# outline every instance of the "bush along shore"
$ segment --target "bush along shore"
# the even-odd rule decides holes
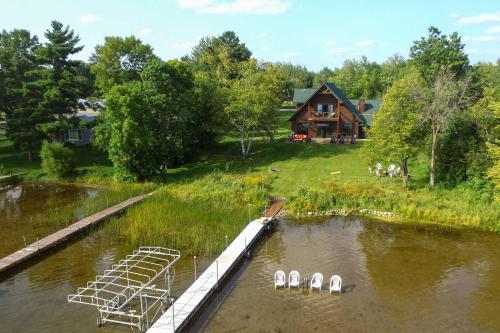
[[[469,197],[461,193],[437,190],[433,191],[415,191],[391,190],[372,184],[365,186],[360,183],[350,182],[345,184],[333,183],[327,183],[322,190],[300,189],[298,194],[290,197],[286,204],[286,212],[287,216],[305,217],[309,216],[358,215],[374,216],[380,218],[396,218],[400,220],[409,220],[422,223],[432,223],[455,226],[465,226],[477,229],[500,232],[500,205],[496,202],[488,204],[474,197]]]
[[[330,209],[332,210],[312,211],[305,212],[299,213],[291,213],[290,211],[284,210],[277,215],[279,217],[284,217],[288,216],[297,217],[303,217],[326,216],[350,216],[363,215],[372,216],[384,218],[398,218],[394,213],[390,212],[379,211],[371,209],[361,209],[357,210],[351,209]]]

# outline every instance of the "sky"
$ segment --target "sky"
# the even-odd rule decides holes
[[[413,41],[427,35],[427,28],[433,24],[446,34],[456,31],[461,35],[471,62],[486,61],[495,62],[500,56],[500,0],[364,0],[143,0],[58,0],[0,0],[0,29],[24,28],[39,36],[42,41],[44,32],[54,19],[70,26],[80,37],[84,50],[77,55],[78,59],[88,60],[96,45],[104,43],[104,36],[136,36],[153,47],[157,55],[166,60],[180,57],[188,53],[201,37],[218,35],[227,30],[233,30],[253,53],[254,57],[261,60],[287,62],[304,65],[311,70],[317,71],[326,66],[333,68],[340,66],[345,60],[365,56],[372,61],[382,62],[395,53],[407,57]]]

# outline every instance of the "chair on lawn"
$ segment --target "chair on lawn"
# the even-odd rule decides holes
[[[311,289],[318,289],[320,292],[322,288],[323,276],[321,273],[317,272],[312,277],[310,285]]]
[[[330,283],[330,294],[333,292],[339,292],[339,295],[341,292],[342,284],[342,280],[340,276],[336,275],[333,275],[331,278]]]
[[[275,272],[274,279],[274,283],[275,289],[279,287],[285,288],[286,278],[286,277],[285,273],[281,270],[279,270]]]
[[[300,286],[300,276],[299,272],[294,270],[289,273],[288,282],[288,287],[290,288],[294,287],[295,288],[299,288]]]

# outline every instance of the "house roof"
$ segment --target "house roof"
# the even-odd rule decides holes
[[[360,120],[362,124],[369,124],[367,120],[361,112],[357,108],[342,92],[335,84],[331,83],[324,83],[322,86],[316,89],[307,88],[305,89],[295,89],[294,94],[293,101],[298,104],[302,104],[305,105],[324,85],[331,91],[333,95],[341,101],[351,112],[357,116]],[[303,108],[301,107],[291,116],[290,120],[296,116],[300,111]]]
[[[313,96],[317,90],[316,88],[296,88],[295,90],[294,88],[294,93],[293,97],[292,102],[298,104],[303,104]]]
[[[373,125],[374,119],[374,115],[378,112],[380,111],[380,107],[382,103],[382,99],[365,99],[365,111],[362,113],[366,121],[366,125],[371,126]],[[355,105],[358,105],[359,99],[350,99],[351,103]]]
[[[332,83],[325,83],[324,85],[331,90],[334,95],[354,114],[358,117],[362,123],[366,124],[366,120],[363,115],[351,102],[342,92],[339,88]]]

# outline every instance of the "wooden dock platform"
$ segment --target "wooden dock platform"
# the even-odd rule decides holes
[[[107,218],[120,212],[126,208],[143,200],[153,193],[151,193],[130,198],[120,203],[89,216],[40,240],[18,251],[17,251],[10,255],[0,259],[0,274],[15,266],[31,258],[35,255],[43,252],[71,237],[90,226],[95,224]]]
[[[284,204],[284,199],[282,198],[276,198],[269,207],[265,209],[261,216],[263,217],[267,217],[273,219],[281,210]]]
[[[181,331],[213,292],[217,291],[219,284],[246,253],[248,249],[265,229],[265,225],[271,219],[262,217],[249,223],[245,228],[223,252],[174,303],[153,325],[146,333],[159,333],[176,332]]]

